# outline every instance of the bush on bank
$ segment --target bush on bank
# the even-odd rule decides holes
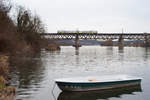
[[[7,86],[8,82],[8,76],[9,72],[8,68],[9,64],[8,61],[9,57],[7,56],[0,56],[0,100],[13,100],[15,96],[16,90],[16,88],[15,87]]]
[[[16,21],[17,31],[20,35],[22,40],[26,41],[27,45],[30,45],[28,46],[32,47],[32,49],[36,50],[40,50],[40,49],[45,41],[44,42],[44,38],[41,37],[39,33],[43,33],[45,32],[45,28],[44,25],[40,19],[37,15],[31,15],[33,14],[29,11],[31,10],[28,10],[22,7],[19,7],[18,10]]]

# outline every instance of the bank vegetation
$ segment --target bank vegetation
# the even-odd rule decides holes
[[[0,0],[0,100],[13,100],[16,90],[15,87],[10,87],[9,84],[10,86],[9,79],[10,81],[9,72],[9,56],[14,55],[23,55],[23,57],[26,53],[28,55],[33,54],[38,52],[43,48],[49,47],[50,48],[58,47],[57,45],[53,44],[54,45],[49,45],[47,40],[43,37],[40,36],[40,34],[45,32],[45,26],[38,15],[35,14],[35,15],[29,10],[23,7],[19,6],[17,7],[16,14],[15,12],[16,17],[12,18],[12,16],[10,16],[10,13],[13,6],[10,2],[9,0]]]
[[[8,69],[9,63],[9,57],[7,56],[2,55],[4,56],[2,56],[1,54],[0,59],[0,100],[14,100],[15,99],[16,89],[15,87],[9,86],[10,82],[9,81],[9,67]]]
[[[45,26],[38,15],[32,13],[30,10],[20,6],[18,6],[15,15],[17,16],[14,18],[10,17],[9,14],[13,5],[12,6],[10,2],[9,4],[9,0],[0,0],[0,53],[18,54],[22,54],[26,53],[27,54],[37,52],[41,50],[41,48],[44,48],[49,45],[46,39],[43,38],[45,37],[40,36],[40,34],[45,32],[46,31]],[[55,46],[54,44],[53,46]]]

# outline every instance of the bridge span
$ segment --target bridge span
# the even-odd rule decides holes
[[[43,36],[48,39],[55,40],[69,40],[74,39],[75,41],[75,47],[79,47],[79,39],[91,39],[95,40],[93,39],[98,40],[96,39],[105,40],[113,40],[117,39],[119,43],[119,46],[123,46],[123,41],[124,39],[133,40],[144,40],[145,46],[148,46],[150,39],[150,33],[93,33],[95,34],[87,33],[81,33],[83,34],[77,33],[62,33],[64,34],[56,33],[43,33],[39,35]]]

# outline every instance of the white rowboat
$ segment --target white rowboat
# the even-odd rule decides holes
[[[122,87],[136,85],[141,83],[142,78],[126,75],[109,75],[105,76],[96,76],[82,77],[66,78],[56,79],[55,81],[59,88],[63,91],[86,91],[95,90],[110,89]]]

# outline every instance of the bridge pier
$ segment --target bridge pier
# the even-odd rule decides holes
[[[122,35],[120,35],[118,41],[118,43],[119,49],[123,49],[124,45],[124,40]]]
[[[150,47],[150,41],[149,41],[147,33],[144,33],[144,40],[145,38],[144,43],[145,48],[146,47]]]
[[[80,35],[76,34],[74,47],[75,47],[76,50],[78,50],[80,46],[79,43],[79,36]]]

